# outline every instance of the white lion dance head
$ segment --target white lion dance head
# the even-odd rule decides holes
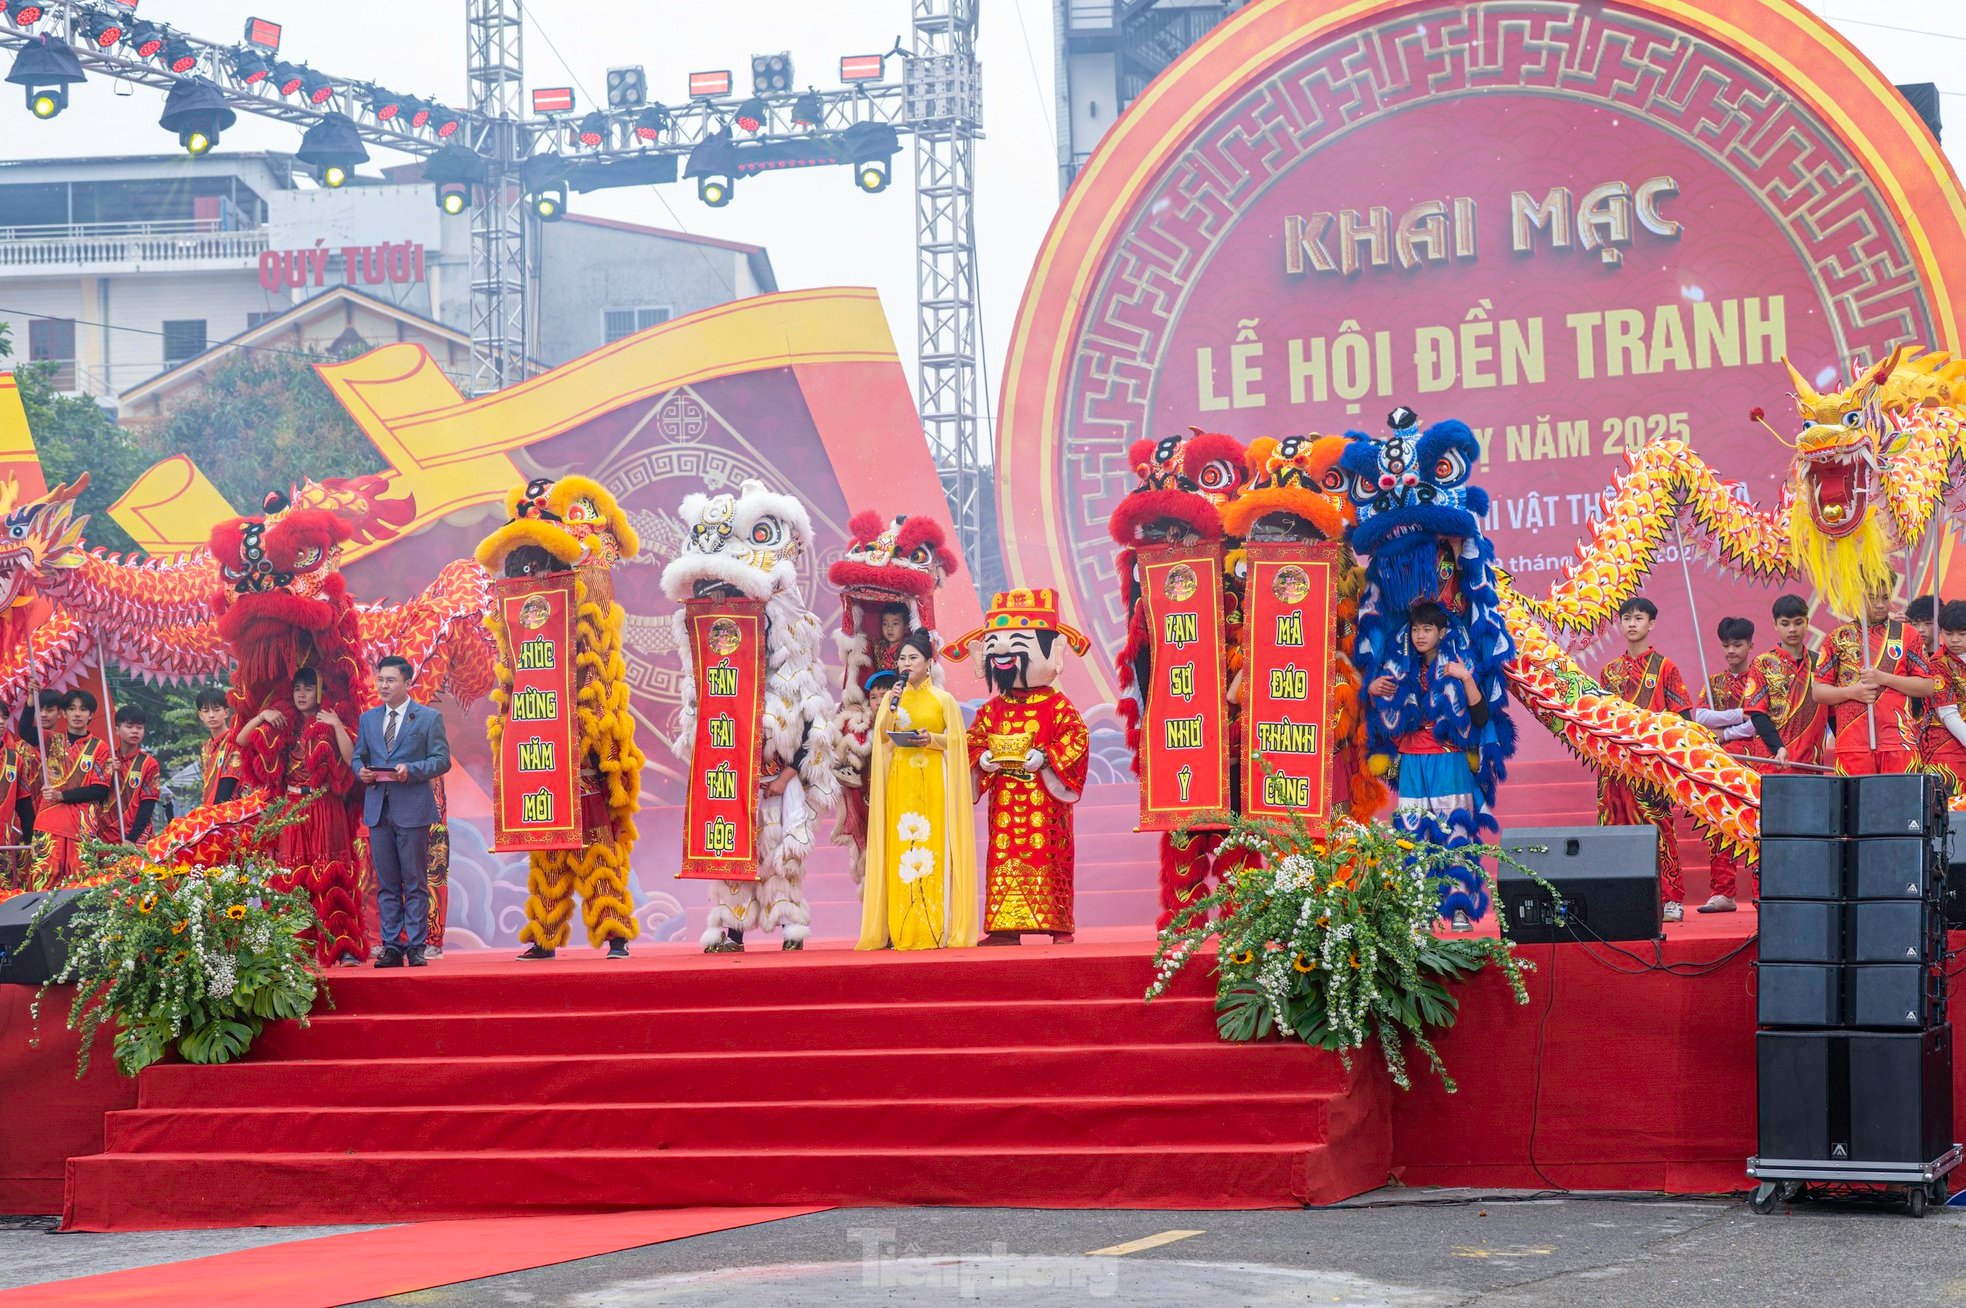
[[[812,843],[813,809],[831,809],[838,800],[838,783],[831,769],[835,707],[824,664],[822,623],[807,605],[799,586],[799,560],[813,550],[812,528],[806,510],[795,498],[769,490],[760,480],[744,480],[735,494],[690,494],[678,511],[684,538],[683,551],[664,568],[662,583],[665,593],[679,604],[690,599],[747,599],[764,601],[767,629],[763,738],[768,764],[795,767],[804,794],[799,804],[767,810],[760,846],[761,880],[789,884],[755,921],[726,915],[727,904],[716,909],[705,937],[706,946],[725,928],[748,926],[783,927],[787,940],[804,940],[808,918],[797,884]],[[678,752],[686,759],[694,733],[696,702],[683,610],[673,616],[677,644],[685,663],[686,680]]]

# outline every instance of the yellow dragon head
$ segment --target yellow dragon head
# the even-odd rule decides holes
[[[18,480],[10,475],[0,487],[0,582],[0,612],[28,603],[56,571],[80,566],[85,556],[81,538],[89,516],[75,516],[75,501],[90,482],[86,472],[73,483],[55,487],[46,494],[22,505]]]
[[[1966,364],[1939,352],[1918,357],[1916,347],[1901,344],[1874,365],[1856,370],[1845,388],[1819,393],[1785,357],[1802,426],[1794,444],[1788,522],[1793,560],[1823,592],[1833,610],[1846,618],[1854,615],[1868,594],[1895,589],[1896,573],[1889,557],[1894,550],[1917,543],[1929,523],[1949,455],[1942,428],[1957,425],[1958,417],[1949,411],[1966,391]]]

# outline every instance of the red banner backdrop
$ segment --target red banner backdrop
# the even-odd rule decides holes
[[[1931,135],[1885,78],[1804,6],[1752,0],[1354,0],[1341,4],[1253,0],[1199,41],[1136,98],[1079,171],[1033,271],[1007,357],[995,467],[1009,573],[1055,585],[1097,645],[1118,645],[1127,625],[1105,532],[1114,505],[1129,491],[1128,443],[1193,423],[1238,436],[1382,429],[1393,405],[1410,403],[1427,423],[1460,417],[1481,441],[1476,477],[1495,501],[1486,530],[1522,590],[1542,594],[1599,512],[1599,495],[1632,450],[1680,437],[1764,506],[1779,504],[1789,453],[1746,417],[1755,405],[1793,420],[1783,353],[1820,387],[1858,356],[1874,360],[1898,341],[1959,350],[1966,203]],[[1691,575],[1701,622],[1674,611],[1659,626],[1662,651],[1697,668],[1697,643],[1719,613],[1767,613],[1768,595],[1696,569]],[[1668,544],[1654,596],[1671,610],[1687,604],[1677,551]],[[1108,666],[1090,659],[1073,669],[1079,693],[1110,693]]]
[[[1219,547],[1167,546],[1141,548],[1136,557],[1152,652],[1152,680],[1147,688],[1140,752],[1142,830],[1174,830],[1201,816],[1226,812],[1231,802],[1225,713],[1222,561]]]
[[[685,601],[686,636],[692,655],[696,693],[696,733],[685,781],[684,844],[681,879],[757,880],[756,816],[761,755],[765,621],[762,601],[720,599]]]
[[[582,847],[578,784],[579,752],[576,735],[574,614],[576,606],[573,575],[561,573],[542,576],[493,580],[493,601],[504,624],[508,647],[500,652],[514,678],[493,767],[494,852],[578,849]]]
[[[1304,819],[1313,832],[1323,832],[1331,813],[1334,766],[1329,737],[1337,575],[1341,549],[1332,542],[1251,543],[1247,548],[1247,582],[1245,591],[1243,731],[1240,761],[1245,816]]]

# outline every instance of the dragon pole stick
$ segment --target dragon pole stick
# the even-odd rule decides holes
[[[1696,603],[1690,572],[1690,562],[1684,540],[1677,508],[1672,520],[1688,599],[1689,610],[1695,630],[1696,640],[1696,650],[1700,661],[1702,684],[1711,700],[1713,693],[1713,684]],[[1717,709],[1717,704],[1709,704]]]
[[[1861,645],[1860,667],[1871,668],[1870,657],[1869,632],[1867,615],[1868,603],[1867,598],[1859,607],[1858,615]],[[1875,712],[1875,703],[1874,699],[1866,704],[1866,712],[1868,736],[1868,748],[1874,752],[1877,747],[1877,728]]]
[[[117,750],[116,731],[112,712],[111,719],[105,724],[105,733],[111,764],[112,797],[115,805],[116,821],[115,830],[122,832],[124,819],[122,769]],[[109,710],[112,702],[110,688],[107,678],[106,649],[100,630],[94,631],[99,677],[102,693],[101,703],[105,710]]]

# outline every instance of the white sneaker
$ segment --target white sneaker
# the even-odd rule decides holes
[[[1663,907],[1663,921],[1670,923],[1678,923],[1683,921],[1683,908],[1681,903],[1677,901],[1666,901]]]
[[[1697,913],[1705,914],[1716,913],[1729,913],[1737,911],[1736,901],[1730,897],[1716,893],[1707,902],[1696,909]]]

